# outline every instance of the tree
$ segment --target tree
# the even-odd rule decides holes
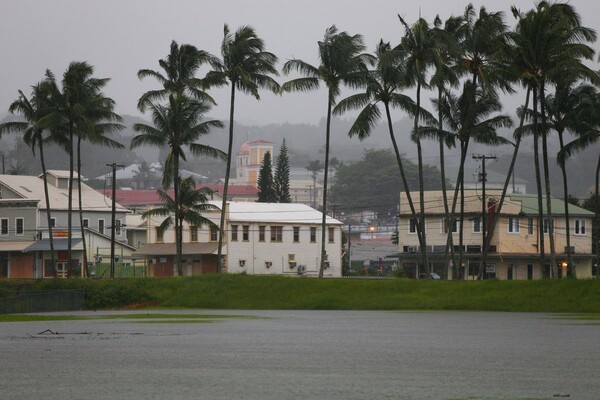
[[[204,114],[210,110],[210,105],[205,102],[189,98],[182,94],[177,96],[169,95],[169,103],[165,105],[151,103],[146,106],[151,112],[153,125],[138,123],[134,125],[135,132],[141,132],[131,140],[131,148],[147,145],[158,147],[168,145],[170,150],[165,163],[162,186],[167,189],[173,182],[174,188],[174,207],[178,210],[179,196],[179,168],[180,160],[187,160],[186,148],[195,156],[206,156],[214,158],[225,157],[223,152],[210,146],[198,143],[197,142],[201,137],[210,133],[213,128],[220,128],[224,126],[220,121],[212,120],[204,120]],[[176,266],[178,273],[182,272],[181,262],[182,238],[178,235],[181,231],[178,219],[175,220],[177,254],[176,259]]]
[[[277,202],[277,198],[276,193],[274,188],[274,184],[272,170],[272,165],[270,152],[266,152],[263,159],[262,165],[259,172],[258,183],[257,181],[259,191],[257,203],[258,202],[272,203]]]
[[[42,171],[44,186],[44,193],[46,205],[46,214],[51,256],[51,265],[53,276],[56,277],[56,265],[52,230],[51,215],[51,208],[48,189],[47,170],[44,155],[44,141],[48,140],[48,136],[53,133],[49,130],[44,128],[42,119],[50,113],[48,97],[50,94],[50,88],[47,81],[42,81],[31,87],[33,91],[29,100],[23,92],[19,90],[19,98],[9,105],[9,112],[13,114],[19,114],[23,117],[24,121],[18,121],[8,122],[0,125],[0,138],[3,132],[13,132],[22,133],[24,142],[29,146],[34,154],[37,146],[39,153]]]
[[[277,57],[273,54],[265,51],[263,39],[259,38],[253,28],[249,26],[242,26],[235,33],[231,33],[227,24],[225,24],[223,40],[221,46],[222,59],[213,61],[212,65],[214,69],[208,73],[205,79],[205,87],[230,85],[230,98],[229,131],[226,168],[219,230],[218,253],[218,272],[223,270],[222,250],[225,222],[226,205],[231,167],[232,151],[234,132],[235,95],[237,90],[251,95],[260,101],[259,89],[264,88],[278,94],[280,88],[278,83],[271,77],[278,74],[276,69]]]
[[[282,91],[307,91],[317,89],[322,81],[327,87],[328,93],[326,130],[323,192],[321,242],[321,259],[319,273],[319,277],[323,276],[326,259],[325,242],[327,207],[327,185],[329,162],[331,117],[332,109],[336,102],[336,98],[340,95],[341,84],[345,83],[355,88],[360,79],[360,75],[364,73],[366,69],[365,62],[370,58],[362,53],[365,47],[361,35],[349,35],[345,32],[338,33],[336,26],[331,26],[326,31],[323,41],[318,42],[320,65],[316,67],[297,59],[290,60],[284,64],[283,71],[286,75],[294,71],[301,73],[304,77],[293,79],[282,85]]]
[[[87,268],[86,249],[82,212],[80,176],[81,162],[80,141],[85,139],[114,147],[120,147],[118,143],[107,138],[104,134],[120,129],[121,125],[113,121],[120,121],[120,116],[113,112],[113,100],[104,96],[101,91],[108,82],[108,78],[93,78],[93,67],[86,62],[71,62],[67,69],[63,74],[60,89],[51,71],[47,71],[46,78],[51,92],[49,96],[51,111],[45,118],[45,124],[58,135],[66,136],[61,141],[66,147],[65,149],[69,155],[69,169],[68,220],[68,274],[70,275],[72,267],[72,220],[74,177],[75,168],[74,163],[74,155],[76,146],[78,151],[77,170],[77,181],[79,189],[79,206],[80,226],[84,249],[83,267]]]
[[[180,185],[178,192],[179,200],[175,201],[174,197],[170,197],[165,190],[158,190],[157,192],[164,206],[151,209],[141,214],[144,219],[156,217],[164,218],[158,229],[161,233],[172,226],[176,225],[179,232],[176,236],[182,239],[183,227],[183,222],[187,222],[190,226],[201,227],[205,225],[212,226],[216,226],[213,222],[201,214],[217,209],[217,207],[209,203],[210,191],[208,188],[195,189],[195,183],[192,177],[188,177],[179,181]],[[178,274],[183,276],[183,271],[179,263],[178,270]]]
[[[280,151],[277,157],[274,180],[274,186],[276,202],[283,203],[290,203],[291,201],[289,182],[290,172],[288,152],[284,137]]]
[[[209,146],[196,143],[200,136],[207,134],[214,128],[224,126],[221,122],[212,120],[204,121],[202,116],[212,108],[214,101],[204,90],[206,85],[204,81],[195,77],[199,68],[206,62],[213,63],[217,62],[215,57],[188,44],[179,45],[173,40],[168,56],[158,62],[164,72],[143,69],[138,72],[138,78],[153,77],[161,84],[162,88],[147,92],[141,96],[138,102],[138,108],[142,111],[149,109],[153,117],[154,127],[143,124],[135,124],[134,129],[144,133],[135,137],[131,144],[132,148],[146,143],[158,147],[169,145],[163,172],[162,183],[166,189],[173,183],[175,206],[179,200],[178,192],[179,186],[179,159],[187,160],[183,148],[188,147],[191,153],[196,156],[223,157],[223,153]],[[175,218],[176,264],[178,272],[182,272],[181,263],[182,239],[179,235],[180,231],[179,221]],[[167,104],[161,105],[158,101],[166,100]]]
[[[317,187],[317,179],[319,171],[323,170],[324,167],[320,160],[311,160],[305,168],[307,171],[311,172],[311,176],[313,180],[313,184],[312,188],[313,190],[312,203],[312,207],[316,209]]]
[[[460,162],[462,167],[467,157],[469,142],[474,142],[492,146],[507,144],[507,140],[497,135],[496,128],[512,126],[512,120],[506,115],[492,115],[502,110],[497,94],[490,91],[476,90],[471,81],[466,81],[463,86],[463,90],[459,98],[446,90],[441,102],[434,101],[435,106],[442,116],[446,125],[448,126],[448,130],[441,130],[437,127],[423,127],[419,129],[418,134],[423,137],[436,137],[441,134],[446,143],[452,146],[458,145],[460,149]],[[464,168],[459,168],[459,174],[456,185],[451,213],[454,214],[457,196],[460,188],[460,213],[461,229],[459,229],[459,265],[462,265],[463,257],[463,234],[462,223],[464,219]],[[474,97],[475,102],[471,102]]]
[[[135,185],[136,189],[147,189],[148,187],[153,185],[153,183],[157,178],[152,167],[146,161],[142,161],[138,166],[137,170],[134,175],[133,180],[135,181]]]

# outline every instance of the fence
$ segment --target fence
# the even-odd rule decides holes
[[[17,294],[10,294],[5,297],[0,297],[0,314],[19,313],[45,312],[56,311],[69,311],[82,310],[84,307],[84,290],[60,290],[62,291],[32,292],[24,292]]]
[[[122,278],[145,277],[147,276],[146,265],[135,265],[129,264],[115,263],[115,269],[114,278]],[[97,263],[88,267],[89,276],[92,278],[110,278],[110,263]]]

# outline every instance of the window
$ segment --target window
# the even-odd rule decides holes
[[[300,241],[300,227],[293,227],[293,242],[295,243],[299,243]]]
[[[280,226],[271,226],[271,242],[282,242],[282,227]]]
[[[409,222],[409,232],[410,234],[414,234],[417,233],[417,220],[413,218],[411,218]]]
[[[83,221],[83,226],[84,228],[88,228],[89,226],[89,220],[88,218],[84,218]]]
[[[511,233],[518,233],[520,232],[519,219],[518,217],[508,217],[508,232]]]
[[[310,242],[312,243],[316,243],[317,229],[316,227],[311,227],[310,230]]]
[[[52,228],[56,227],[56,220],[53,216],[50,221],[50,224]]]
[[[163,242],[163,231],[161,231],[159,227],[156,227],[156,242],[161,243]]]
[[[196,226],[190,226],[190,242],[197,242],[198,240],[198,227]]]
[[[22,218],[16,218],[15,220],[16,234],[19,235],[23,235],[24,233],[24,219]]]
[[[217,226],[213,225],[210,228],[210,241],[213,242],[214,242],[218,241],[218,235],[219,229]]]
[[[249,242],[249,225],[243,225],[242,228],[242,240],[247,242],[248,240]]]
[[[528,228],[528,234],[531,235],[534,233],[534,218],[530,217],[529,216],[527,220]]]
[[[543,221],[543,233],[547,234],[548,232],[548,219],[545,218]],[[553,234],[554,232],[554,219],[551,219],[550,222],[551,227],[552,231]]]
[[[334,243],[334,239],[335,229],[334,227],[328,227],[328,242],[330,243]]]
[[[479,217],[474,217],[472,221],[473,225],[472,226],[472,232],[475,233],[481,233],[481,228],[482,230],[481,223],[481,218]]]
[[[233,242],[238,241],[238,225],[231,225],[231,241]]]
[[[115,235],[121,235],[121,229],[122,225],[121,220],[117,220],[119,219],[115,220]]]
[[[586,231],[585,220],[576,219],[575,222],[575,234],[578,235],[585,235]]]
[[[442,233],[448,233],[448,226],[449,224],[446,218],[442,218]],[[458,233],[458,222],[455,218],[452,222],[452,233]]]
[[[2,218],[0,221],[0,234],[3,235],[8,235],[9,233],[9,220],[6,218]]]
[[[99,219],[98,222],[98,231],[100,234],[104,234],[105,232],[105,223],[104,219]]]
[[[265,242],[265,228],[267,228],[263,225],[262,225],[260,226],[259,227],[259,242]]]

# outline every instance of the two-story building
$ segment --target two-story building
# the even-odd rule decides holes
[[[560,276],[567,276],[567,268],[571,268],[577,278],[592,277],[592,225],[593,213],[572,204],[568,204],[570,220],[568,224],[565,217],[564,202],[558,199],[551,199],[552,225],[544,218],[542,225],[538,224],[538,204],[536,195],[512,194],[506,196],[500,214],[496,213],[500,191],[488,191],[486,203],[486,231],[493,219],[497,220],[495,226],[486,263],[486,276],[501,279],[539,279],[550,274],[550,250],[549,227],[553,225],[555,252]],[[483,228],[482,220],[483,200],[479,190],[465,190],[464,217],[460,222],[460,203],[455,210],[456,219],[452,225],[446,222],[442,191],[428,191],[424,193],[425,215],[425,229],[430,270],[452,279],[453,271],[458,271],[461,279],[476,279],[482,258]],[[417,233],[417,224],[411,213],[405,193],[400,194],[399,231],[399,251],[400,263],[409,277],[419,277],[424,270],[421,264],[421,253]],[[462,228],[463,239],[462,244],[463,258],[462,265],[453,268],[452,262],[445,252],[450,228],[455,254],[460,252],[459,232]],[[539,229],[544,230],[545,265],[541,265]],[[571,259],[573,265],[567,265],[566,229],[570,230]],[[410,193],[416,210],[420,211],[419,192]],[[448,202],[452,202],[453,192],[448,191]]]
[[[47,205],[45,200],[43,176],[0,175],[0,277],[17,278],[31,278],[52,277],[54,272],[51,264],[50,241],[48,232]],[[110,246],[110,242],[112,201],[88,186],[82,183],[83,230],[81,229],[78,211],[79,198],[77,188],[73,188],[73,200],[71,245],[73,263],[72,267],[84,272],[82,266],[83,258],[83,245],[82,232],[85,231],[87,246],[87,258],[91,263],[100,252],[106,255],[106,248]],[[69,171],[48,170],[47,175],[54,251],[58,276],[64,276],[67,270],[68,248],[68,207]],[[115,238],[118,255],[130,257],[134,249],[125,244],[127,238],[122,222],[128,210],[116,204]]]
[[[322,213],[304,204],[288,203],[229,202],[227,206],[224,244],[222,253],[225,257],[226,272],[234,273],[291,275],[293,274],[318,275],[321,259],[321,229]],[[183,258],[182,262],[184,275],[194,275],[216,271],[217,265],[218,227],[220,216],[220,202],[211,202],[216,208],[205,216],[216,224],[212,227],[193,227],[184,222],[183,231]],[[152,218],[147,220],[148,228],[148,240],[146,245],[141,246],[137,253],[147,257],[150,276],[172,276],[176,273],[174,263],[176,253],[173,228],[160,234],[158,227],[163,221]],[[341,277],[342,223],[327,216],[326,242],[327,266],[323,276]]]

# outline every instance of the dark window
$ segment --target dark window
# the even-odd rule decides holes
[[[105,230],[105,221],[103,219],[99,219],[98,222],[98,230],[100,234],[104,234]]]
[[[243,225],[242,228],[242,240],[245,241],[249,241],[249,225]]]
[[[231,225],[231,242],[238,241],[238,225]]]
[[[211,242],[215,242],[218,241],[218,236],[219,228],[215,226],[211,226],[210,231],[210,240]]]
[[[9,220],[6,218],[4,218],[0,220],[0,234],[3,235],[8,235],[9,231]]]
[[[329,243],[334,243],[334,239],[335,229],[334,227],[329,227],[328,230],[328,239]]]
[[[16,218],[15,220],[16,230],[16,234],[19,235],[23,235],[24,233],[24,219],[22,218]]]
[[[282,242],[282,227],[280,226],[271,226],[271,242]]]
[[[315,227],[311,227],[310,230],[310,241],[311,243],[315,243],[316,241],[317,232],[317,228]]]
[[[197,242],[198,240],[198,227],[196,226],[190,226],[190,241],[193,242]]]
[[[160,227],[156,227],[156,241],[159,242],[163,242],[163,232],[158,228]]]
[[[480,233],[481,231],[481,219],[480,217],[476,217],[474,218],[473,219],[473,228],[472,232],[475,233]]]
[[[531,235],[534,233],[534,218],[530,217],[528,219],[528,234]]]
[[[300,227],[293,227],[293,242],[296,243],[300,242]]]
[[[261,225],[260,227],[259,225],[259,242],[265,242],[265,226]]]

